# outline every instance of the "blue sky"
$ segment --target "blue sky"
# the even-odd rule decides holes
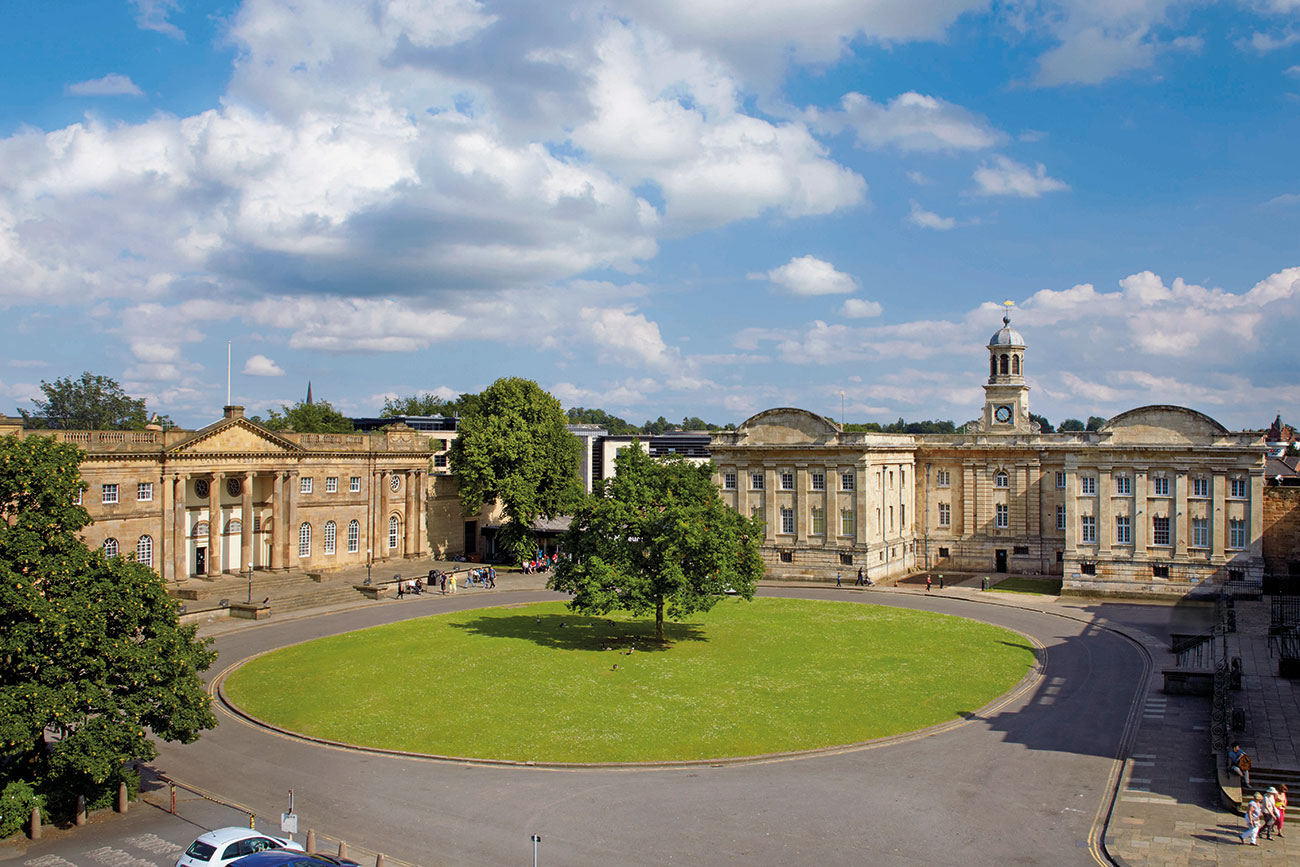
[[[1296,335],[1300,308],[1300,1],[980,0],[623,0],[548,3],[451,0],[193,2],[186,0],[95,1],[0,8],[0,282],[0,412],[28,406],[41,381],[88,371],[110,375],[185,426],[211,422],[226,399],[226,341],[232,341],[232,399],[256,412],[300,399],[307,385],[350,415],[376,414],[387,395],[477,391],[501,375],[532,377],[570,406],[600,407],[636,422],[660,416],[737,422],[767,406],[796,405],[838,417],[843,393],[849,421],[976,417],[988,342],[1007,299],[1026,341],[1031,408],[1054,422],[1162,402],[1192,406],[1237,429],[1297,418]]]

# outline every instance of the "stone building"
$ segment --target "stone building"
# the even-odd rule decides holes
[[[1060,575],[1067,591],[1185,594],[1205,582],[1260,581],[1263,573],[1264,446],[1260,432],[1231,432],[1201,412],[1177,406],[1153,405],[1120,413],[1095,432],[1042,433],[1029,414],[1025,340],[1007,319],[989,342],[989,371],[982,414],[956,435],[847,433],[830,420],[797,408],[769,409],[745,421],[735,433],[715,434],[710,447],[724,499],[740,512],[760,516],[765,522],[764,556],[773,575],[824,579],[837,570],[863,570],[873,579],[898,577],[919,569],[971,572],[1018,572]]]
[[[446,467],[445,453],[454,432],[434,436],[398,425],[376,433],[318,434],[269,431],[244,417],[242,406],[228,406],[222,419],[199,430],[87,431],[23,430],[18,419],[0,419],[0,435],[51,436],[85,451],[80,469],[85,485],[81,500],[94,522],[84,532],[87,543],[112,555],[133,555],[169,580],[253,571],[325,571],[351,565],[475,552],[486,513],[468,520],[462,517],[457,484]]]

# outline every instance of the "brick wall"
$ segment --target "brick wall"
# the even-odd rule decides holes
[[[1266,573],[1275,576],[1287,576],[1289,571],[1289,563],[1300,562],[1300,488],[1268,486],[1264,488],[1263,519],[1263,552]]]

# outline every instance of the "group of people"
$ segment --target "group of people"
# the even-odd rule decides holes
[[[543,551],[539,550],[534,558],[524,562],[522,565],[522,571],[526,574],[542,573],[554,568],[558,560],[558,553],[553,553],[548,555]]]
[[[1283,829],[1288,798],[1288,786],[1283,784],[1279,787],[1269,786],[1264,792],[1256,792],[1246,803],[1245,821],[1247,827],[1239,834],[1244,844],[1257,845],[1260,837],[1270,841],[1275,833],[1279,837],[1284,837]],[[1249,773],[1252,766],[1251,760],[1238,743],[1233,743],[1228,755],[1229,771],[1239,776],[1245,789],[1250,787]]]

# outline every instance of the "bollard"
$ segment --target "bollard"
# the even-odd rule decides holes
[[[309,854],[315,854],[317,850],[316,835],[314,829],[308,829],[306,837],[305,852]]]
[[[385,857],[382,853],[378,853],[376,857],[376,867],[386,867],[386,862]]]
[[[76,811],[73,823],[77,826],[82,826],[86,824],[86,804],[84,795],[78,795],[76,803]]]
[[[117,801],[117,812],[124,815],[128,810],[128,791],[126,782],[120,782],[119,787]]]
[[[29,830],[30,838],[34,840],[41,838],[41,819],[39,807],[33,807],[31,813]]]
[[[348,847],[345,841],[341,840],[340,839],[338,847],[338,857],[341,859],[348,858],[349,854]]]
[[[170,812],[172,815],[176,815],[176,801],[175,784],[168,780],[170,801]]]

